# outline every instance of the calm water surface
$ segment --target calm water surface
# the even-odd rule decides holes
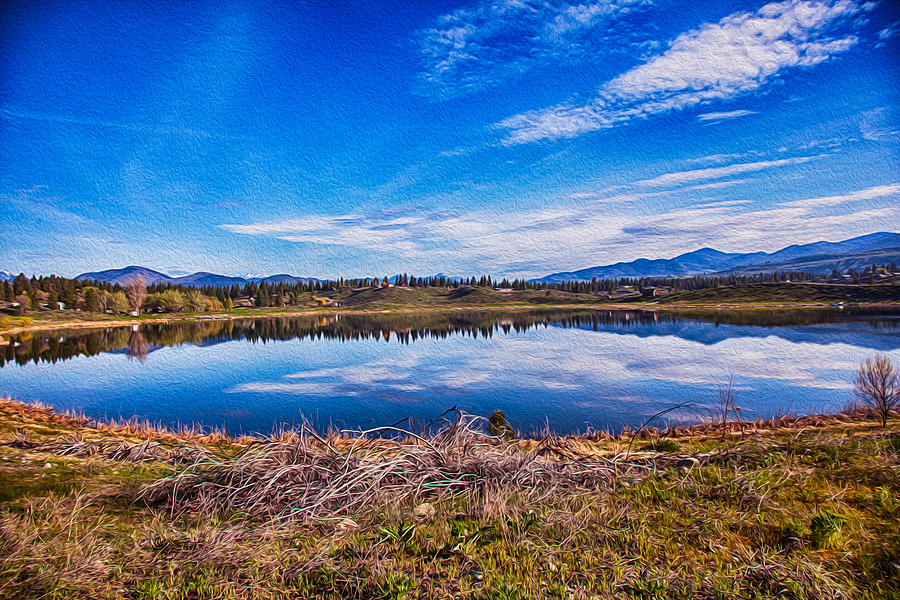
[[[701,405],[715,403],[718,387],[733,377],[737,398],[746,416],[838,410],[851,400],[853,372],[862,358],[881,351],[900,364],[900,318],[892,315],[867,315],[836,311],[721,315],[718,322],[637,312],[582,311],[529,313],[480,312],[382,317],[344,316],[229,321],[56,332],[13,338],[0,347],[0,395],[43,402],[96,417],[146,419],[168,425],[195,424],[236,432],[261,433],[305,419],[323,428],[329,425],[353,428],[392,424],[406,418],[423,424],[452,406],[481,415],[501,408],[516,427],[527,432],[547,426],[560,433],[638,424],[659,410],[685,401],[699,405],[680,414],[683,419],[702,418]]]

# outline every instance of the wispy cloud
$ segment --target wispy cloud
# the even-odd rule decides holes
[[[577,199],[587,199],[592,200],[597,204],[607,204],[632,202],[674,195],[674,194],[687,192],[719,189],[736,185],[747,183],[750,179],[733,179],[733,180],[714,182],[681,187],[677,189],[668,189],[649,192],[643,191],[635,191],[610,194],[615,191],[629,188],[633,189],[645,182],[639,181],[626,186],[617,186],[593,192],[579,192],[570,194],[570,198]]]
[[[745,109],[723,112],[710,112],[701,114],[697,116],[697,119],[707,124],[713,124],[722,121],[757,114],[759,112]]]
[[[496,127],[505,133],[504,143],[514,144],[573,137],[592,131],[611,128],[656,115],[729,99],[758,90],[780,77],[786,70],[817,65],[852,48],[859,39],[853,34],[832,37],[834,30],[863,9],[852,0],[834,0],[821,2],[790,0],[765,5],[755,12],[739,12],[678,36],[664,52],[602,85],[595,98],[584,104],[564,104],[516,115],[499,122]]]
[[[651,4],[652,0],[483,0],[474,7],[459,9],[439,17],[433,26],[416,32],[416,39],[422,56],[424,71],[420,74],[429,92],[442,97],[452,97],[480,90],[521,75],[538,65],[563,60],[570,60],[631,47],[627,26],[617,20],[634,10]]]
[[[636,185],[650,187],[679,185],[701,181],[718,179],[737,174],[766,170],[773,168],[804,163],[823,157],[819,156],[805,156],[774,160],[732,164],[727,166],[698,169],[667,173],[656,177],[635,182]]]
[[[0,110],[0,119],[35,121],[66,125],[72,125],[92,128],[115,129],[138,133],[165,135],[176,135],[207,139],[243,139],[238,137],[227,137],[200,129],[169,124],[159,124],[155,125],[91,118],[85,118],[21,110],[14,107],[2,106]]]
[[[885,197],[900,196],[900,184],[893,184],[889,185],[877,186],[856,191],[848,194],[821,197],[788,202],[782,204],[783,206],[798,207],[813,207],[834,206],[859,201],[876,199]]]

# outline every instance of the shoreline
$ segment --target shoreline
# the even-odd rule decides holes
[[[281,429],[273,434],[247,434],[235,435],[220,429],[185,425],[175,428],[136,417],[125,419],[96,418],[66,410],[61,410],[39,401],[29,401],[6,396],[0,398],[0,417],[13,415],[26,418],[36,424],[100,433],[105,435],[128,436],[153,441],[207,444],[224,443],[242,445],[262,443],[286,436],[306,427]],[[844,424],[879,425],[878,418],[864,411],[835,411],[800,415],[786,414],[765,418],[728,420],[724,425],[724,435],[728,438],[770,434],[774,431],[829,427]],[[627,443],[638,440],[721,437],[723,433],[723,422],[698,420],[661,427],[650,421],[641,426],[615,432],[605,429],[566,433],[550,433],[552,438],[564,441]],[[548,438],[546,433],[518,432],[512,443],[527,449]],[[388,438],[368,437],[363,430],[342,430],[339,432],[321,432],[326,437],[336,436],[342,439],[375,441]],[[898,411],[888,419],[889,427],[897,425]],[[466,413],[459,413],[468,417],[479,417]]]
[[[655,302],[636,303],[558,304],[442,306],[372,309],[308,309],[265,311],[244,313],[186,313],[182,315],[145,315],[115,319],[46,321],[26,326],[13,327],[0,331],[0,337],[34,332],[64,329],[103,329],[155,323],[164,324],[263,318],[283,318],[338,315],[382,315],[462,312],[571,310],[671,312],[698,311],[714,314],[718,312],[742,310],[756,311],[779,310],[809,310],[838,308],[830,304],[818,303],[745,303],[697,304],[662,304]],[[900,302],[861,302],[844,304],[841,308],[895,308],[900,314]]]

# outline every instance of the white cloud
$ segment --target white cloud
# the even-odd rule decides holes
[[[848,194],[822,197],[786,202],[782,204],[784,206],[797,207],[811,207],[834,206],[852,202],[874,199],[891,196],[900,196],[900,184],[893,184],[889,185],[877,186],[853,192]]]
[[[710,112],[701,114],[697,116],[697,119],[703,122],[709,122],[713,123],[725,120],[743,117],[755,114],[759,111],[745,110],[738,110],[723,112]]]
[[[791,0],[767,4],[754,13],[740,12],[678,36],[663,53],[605,83],[595,98],[584,104],[561,104],[550,108],[523,113],[503,120],[495,126],[506,133],[505,143],[514,144],[577,136],[592,131],[609,128],[652,116],[736,97],[759,89],[778,78],[786,69],[814,66],[850,49],[857,41],[856,36],[829,37],[831,30],[860,11],[859,5],[850,0],[834,0],[823,2]]]
[[[650,187],[679,185],[698,181],[718,179],[737,174],[764,170],[777,167],[804,163],[822,157],[820,156],[805,156],[774,160],[732,164],[727,166],[698,169],[668,173],[656,177],[635,182],[635,184]]]
[[[476,6],[457,10],[439,17],[433,26],[416,32],[416,38],[422,57],[424,70],[421,77],[428,86],[427,91],[443,97],[451,97],[480,90],[521,75],[537,65],[589,57],[593,59],[603,51],[611,52],[631,47],[626,24],[616,21],[622,16],[636,9],[651,4],[651,0],[482,0]]]
[[[514,212],[490,210],[366,217],[358,214],[328,216],[320,215],[269,223],[222,225],[226,230],[247,235],[267,235],[294,242],[363,248],[403,260],[416,273],[454,270],[468,274],[477,270],[499,275],[538,276],[552,272],[644,257],[653,258],[668,257],[709,245],[725,251],[777,250],[791,243],[807,243],[824,239],[842,239],[897,227],[900,222],[900,203],[824,216],[818,209],[820,199],[764,208],[740,196],[716,200],[693,196],[694,206],[647,214],[625,214],[608,210],[610,197],[582,201],[579,206]],[[731,171],[671,173],[645,182],[678,184],[727,175]],[[836,197],[843,200],[885,197],[895,186],[891,184],[852,192]],[[683,193],[686,189],[646,192],[656,198],[656,210],[667,204],[666,194]],[[365,373],[369,379],[384,373]]]

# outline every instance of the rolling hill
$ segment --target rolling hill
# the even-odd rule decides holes
[[[895,247],[855,253],[837,254],[821,254],[791,259],[779,262],[770,262],[757,265],[746,265],[724,271],[720,274],[750,275],[763,272],[782,271],[798,271],[822,273],[829,273],[835,269],[842,272],[852,269],[862,270],[866,267],[873,264],[880,265],[895,263],[900,264],[900,247]]]

